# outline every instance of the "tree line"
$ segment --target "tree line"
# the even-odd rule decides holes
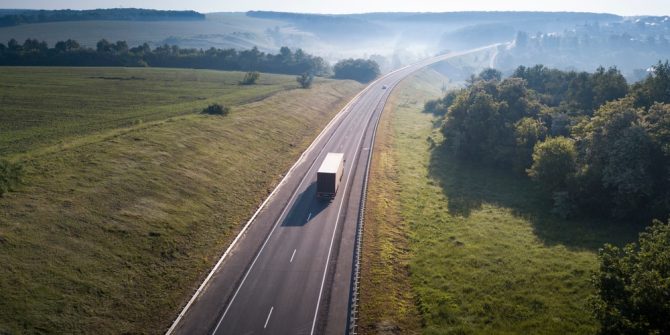
[[[204,20],[206,15],[193,11],[153,10],[149,9],[125,8],[115,8],[111,9],[75,10],[16,10],[9,14],[0,16],[0,26],[11,26],[23,24],[51,22],[101,20],[134,21],[187,20]]]
[[[192,68],[224,70],[255,71],[286,74],[299,74],[308,73],[319,76],[330,75],[330,65],[320,57],[311,55],[300,49],[294,51],[287,47],[282,47],[278,54],[260,52],[256,47],[248,50],[224,49],[213,48],[207,49],[184,48],[174,45],[164,45],[153,48],[146,43],[135,47],[129,47],[125,41],[110,42],[105,39],[100,40],[94,48],[88,48],[71,39],[57,42],[52,48],[46,42],[28,38],[22,44],[12,38],[7,45],[0,43],[0,65],[9,66],[106,66]]]
[[[503,79],[497,70],[489,69],[472,78],[464,89],[447,93],[443,98],[428,102],[425,107],[428,112],[445,115],[441,130],[445,137],[444,147],[461,158],[526,175],[538,184],[554,202],[554,212],[561,216],[592,215],[647,222],[653,218],[665,218],[670,212],[670,65],[667,61],[655,65],[647,78],[630,86],[617,68],[599,68],[593,73],[554,70],[540,65],[528,68],[521,66],[508,78]]]
[[[27,39],[22,44],[12,38],[7,44],[0,43],[0,66],[107,66],[189,68],[274,73],[300,75],[298,81],[304,89],[310,86],[314,76],[331,76],[338,79],[350,79],[365,83],[374,79],[380,75],[379,65],[374,60],[356,59],[347,59],[337,62],[333,68],[321,57],[311,55],[300,49],[294,51],[287,47],[281,47],[278,54],[264,53],[256,47],[246,50],[208,48],[210,49],[181,48],[176,45],[164,45],[153,48],[146,43],[135,47],[129,47],[125,41],[110,42],[104,39],[97,42],[95,49],[86,47],[74,40],[59,41],[51,48],[46,42],[35,39]]]

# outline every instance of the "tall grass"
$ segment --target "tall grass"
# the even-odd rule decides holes
[[[522,333],[545,334],[592,334],[599,326],[591,315],[587,300],[594,290],[589,281],[591,273],[597,266],[596,251],[605,241],[619,244],[635,239],[637,229],[590,220],[568,221],[550,215],[551,202],[527,180],[495,169],[482,168],[458,161],[443,149],[438,116],[423,112],[424,101],[439,96],[441,81],[435,72],[427,71],[405,81],[393,93],[388,132],[381,134],[391,138],[392,145],[381,147],[375,157],[379,172],[371,182],[371,208],[366,217],[381,216],[366,229],[364,251],[370,260],[363,268],[361,317],[364,333],[372,334],[382,332],[438,334],[515,334]]]

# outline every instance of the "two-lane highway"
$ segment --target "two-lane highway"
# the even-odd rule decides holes
[[[429,59],[388,74],[372,83],[349,103],[330,123],[289,171],[286,176],[245,227],[174,322],[168,333],[193,334],[346,334],[353,259],[354,240],[369,157],[374,139],[374,131],[391,90],[404,78],[420,68],[445,59],[485,49],[484,48],[461,53],[445,55]],[[325,201],[316,198],[316,172],[327,152],[344,152],[345,166],[341,185],[334,199]]]

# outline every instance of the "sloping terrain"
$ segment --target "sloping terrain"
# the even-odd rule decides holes
[[[118,96],[120,108],[108,108],[107,113],[117,114],[138,108],[159,113],[162,117],[106,129],[60,137],[63,143],[53,144],[49,137],[43,144],[22,148],[17,156],[24,162],[26,173],[24,185],[0,199],[0,333],[160,333],[164,331],[236,233],[289,167],[330,119],[362,86],[356,82],[320,80],[309,90],[298,89],[294,77],[263,74],[261,84],[232,90],[211,77],[220,77],[225,82],[241,74],[210,71],[138,69],[131,75],[160,81],[113,80],[97,87],[97,94],[81,88],[79,97],[70,96],[76,89],[60,94],[56,89],[36,110],[41,111],[58,110],[61,100],[86,104],[105,99],[111,88],[116,92],[146,90],[135,108]],[[184,78],[182,85],[200,87],[198,95],[204,98],[184,105],[172,104],[175,110],[162,108],[161,97],[175,93],[171,78]],[[46,75],[53,80],[60,76],[70,82],[87,84],[91,69],[64,69]],[[205,106],[212,101],[232,105],[232,113],[225,117],[200,115],[195,106]],[[95,69],[98,76],[117,77],[119,69]],[[46,76],[41,71],[22,69],[25,78]],[[46,121],[57,128],[68,128],[68,123]],[[30,89],[32,80],[24,83],[14,81],[14,85]],[[131,121],[145,118],[136,112]],[[187,80],[188,75],[202,80]],[[269,97],[268,89],[275,89]]]

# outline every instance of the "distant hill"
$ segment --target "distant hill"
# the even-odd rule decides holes
[[[446,21],[489,21],[494,22],[517,21],[539,20],[554,21],[608,21],[621,20],[622,17],[611,14],[590,13],[584,12],[532,12],[524,11],[516,12],[494,11],[471,11],[467,12],[454,12],[432,13],[407,13],[406,15],[397,17],[398,20],[407,21],[420,21],[424,22],[429,21],[439,22]]]
[[[116,8],[112,9],[78,10],[10,10],[0,9],[0,26],[13,26],[23,24],[51,22],[78,21],[105,20],[122,21],[164,21],[187,20],[204,20],[206,15],[193,11],[170,11],[132,8]]]
[[[357,40],[376,37],[384,32],[384,27],[376,23],[365,19],[361,19],[348,15],[305,14],[301,13],[275,12],[269,11],[249,11],[246,16],[257,18],[276,20],[290,23],[298,29],[315,34],[320,38],[327,41],[348,41]]]
[[[315,14],[263,11],[209,13],[157,11],[137,9],[122,9],[87,11],[48,11],[6,10],[0,9],[0,45],[14,38],[21,43],[28,39],[44,40],[50,45],[69,39],[77,40],[82,46],[93,47],[102,38],[112,41],[124,40],[131,47],[147,43],[153,47],[169,44],[185,48],[251,49],[255,46],[262,52],[276,54],[282,45],[320,56],[332,64],[342,59],[374,57],[385,72],[433,55],[447,51],[464,50],[489,44],[512,42],[518,36],[526,36],[528,46],[518,43],[508,49],[500,49],[491,64],[504,70],[512,70],[519,64],[532,65],[539,63],[563,69],[593,70],[599,65],[616,65],[629,77],[659,60],[667,58],[670,42],[670,17],[625,17],[609,14],[569,12],[502,12],[498,11],[422,13],[409,12],[349,14]],[[2,27],[2,17],[26,17],[16,25]]]

